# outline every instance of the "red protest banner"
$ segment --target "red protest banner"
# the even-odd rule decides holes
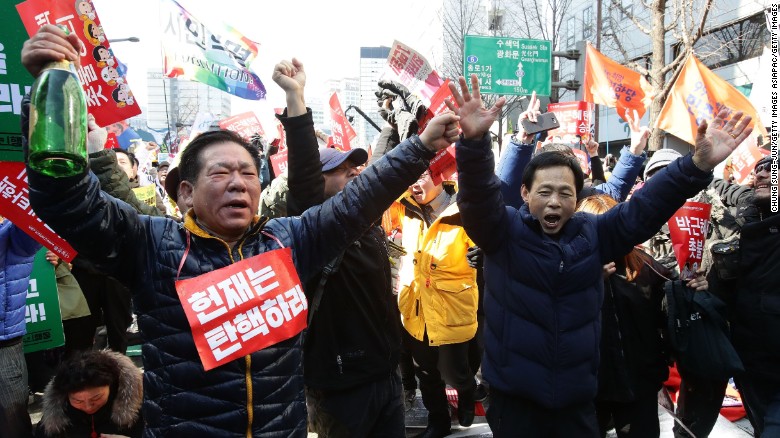
[[[349,123],[342,108],[336,92],[334,92],[329,101],[331,118],[332,136],[334,146],[343,151],[349,151],[351,148],[351,141],[356,138],[356,133]]]
[[[590,160],[589,156],[587,152],[576,148],[572,148],[572,151],[577,159],[581,167],[582,171],[586,175],[590,173]]]
[[[277,176],[281,175],[283,172],[287,170],[288,162],[288,152],[285,148],[285,150],[281,150],[275,154],[270,156],[270,160],[272,167],[274,171],[274,175]]]
[[[453,181],[457,180],[456,150],[454,145],[451,145],[443,150],[439,151],[436,155],[430,162],[428,170],[431,176],[432,182],[436,185],[440,184],[442,181],[447,180]]]
[[[249,111],[236,115],[232,116],[219,122],[220,128],[234,131],[247,141],[256,133],[264,137],[265,133],[259,120],[253,111]]]
[[[547,111],[555,114],[560,124],[559,128],[548,131],[548,137],[560,137],[560,142],[571,144],[579,144],[581,139],[582,144],[587,144],[591,136],[591,130],[594,119],[594,114],[595,104],[582,101],[574,101],[572,102],[552,103],[548,105]]]
[[[448,78],[431,97],[430,105],[427,110],[423,118],[420,122],[420,126],[418,130],[421,133],[426,127],[428,122],[434,117],[449,109],[446,105],[445,101],[449,100],[457,107],[452,93],[449,87],[450,80]]]
[[[744,184],[750,176],[756,164],[764,155],[756,145],[756,136],[751,136],[741,144],[734,150],[729,158],[732,170],[735,180],[738,184]]]
[[[194,340],[204,368],[207,371],[243,356],[247,355],[290,338],[301,332],[307,325],[308,304],[292,260],[291,249],[285,248],[264,253],[200,276],[176,282],[176,289],[191,328]]]
[[[16,6],[19,14],[29,35],[33,36],[39,28],[46,24],[61,24],[67,26],[71,33],[75,33],[81,42],[80,65],[76,72],[85,92],[89,113],[94,116],[97,124],[102,127],[127,119],[141,113],[141,109],[136,102],[124,76],[123,67],[115,58],[91,0],[75,2],[52,0],[29,0]]]
[[[76,251],[62,238],[40,220],[29,205],[29,186],[27,180],[25,164],[21,162],[0,162],[0,209],[0,213],[37,241],[67,262],[71,262],[76,255]]]
[[[387,60],[388,65],[381,79],[396,80],[405,86],[411,92],[420,96],[425,103],[430,103],[435,92],[440,88],[444,81],[421,54],[410,47],[398,41],[394,41],[393,47],[392,47]]]
[[[287,148],[284,127],[278,119],[275,119],[277,129],[278,137],[278,141],[277,145],[279,149],[279,151],[283,150]],[[279,115],[283,114],[284,110],[283,108],[274,108],[275,114]]]
[[[106,142],[104,146],[104,149],[116,149],[120,148],[120,146],[116,135],[112,132],[108,132]]]
[[[704,243],[708,230],[711,205],[703,203],[689,201],[684,204],[672,217],[668,222],[671,240],[680,271],[680,278],[684,280],[692,278],[701,265],[704,248]]]

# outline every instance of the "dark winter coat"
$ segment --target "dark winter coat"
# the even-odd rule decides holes
[[[383,232],[380,227],[374,226],[347,248],[337,270],[327,277],[320,303],[307,333],[304,349],[304,375],[306,385],[313,389],[328,390],[342,390],[390,376],[397,369],[400,346],[399,316],[395,297],[391,289],[389,257]],[[288,180],[287,215],[300,215],[305,209],[325,202],[324,183],[311,112],[296,117],[277,116],[286,130],[288,149]],[[317,289],[322,277],[321,272],[306,283],[306,293],[310,300]]]
[[[34,258],[41,245],[6,218],[0,225],[0,342],[13,340],[21,337],[26,334],[25,307],[30,277]]]
[[[746,372],[780,384],[780,304],[780,214],[772,214],[767,210],[762,210],[750,200],[737,210],[737,221],[741,224],[740,247],[740,270],[736,283],[735,308],[732,317],[733,342],[745,366]]]
[[[235,437],[256,436],[271,437],[306,436],[306,419],[301,362],[301,337],[297,336],[206,372],[201,364],[185,313],[180,303],[174,284],[187,244],[188,231],[191,238],[190,249],[181,270],[180,279],[192,278],[229,265],[233,262],[279,248],[279,244],[261,231],[274,236],[292,250],[294,263],[301,280],[308,281],[329,261],[367,230],[390,204],[424,171],[434,153],[406,141],[376,165],[366,170],[337,195],[298,217],[275,219],[266,223],[257,219],[244,237],[231,249],[225,242],[208,234],[196,225],[193,214],[188,215],[183,224],[170,219],[140,215],[128,205],[100,192],[98,181],[91,173],[55,180],[28,168],[31,203],[39,217],[73,245],[79,253],[99,263],[98,267],[130,287],[134,294],[134,302],[143,339],[145,436]]]
[[[141,437],[143,429],[143,421],[140,414],[143,396],[142,371],[126,356],[112,351],[102,351],[98,353],[107,356],[118,365],[119,374],[116,378],[117,384],[110,389],[109,401],[95,413],[90,415],[71,406],[67,393],[61,392],[54,388],[53,381],[48,384],[44,392],[42,404],[42,416],[35,433],[36,438],[88,438],[92,433],[121,435],[133,438]]]
[[[628,253],[634,245],[648,239],[691,196],[706,186],[712,177],[711,173],[698,170],[689,156],[671,164],[628,201],[619,205],[602,215],[576,213],[563,227],[557,240],[543,233],[538,220],[531,215],[527,204],[518,209],[506,206],[501,196],[500,181],[494,174],[494,162],[488,135],[478,141],[461,140],[457,144],[457,160],[459,175],[458,203],[465,229],[485,254],[485,354],[482,367],[485,380],[500,391],[535,402],[547,408],[556,409],[594,400],[597,390],[597,374],[599,362],[600,312],[603,294],[602,265]]]
[[[602,321],[602,334],[600,346],[601,359],[598,378],[599,388],[597,400],[608,402],[630,402],[647,395],[654,397],[668,376],[667,349],[661,334],[667,323],[661,306],[664,296],[664,283],[670,274],[668,270],[645,253],[640,252],[644,263],[636,278],[630,282],[626,279],[626,267],[623,259],[616,260],[616,273],[605,279],[605,289],[601,315]]]

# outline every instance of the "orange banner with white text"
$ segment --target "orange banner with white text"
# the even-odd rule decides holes
[[[654,96],[654,89],[641,74],[607,57],[588,44],[586,51],[586,56],[583,89],[584,93],[583,100],[589,102],[616,108],[618,115],[625,119],[625,110],[636,110],[640,118],[642,117],[651,103]]]
[[[722,108],[727,108],[734,112],[741,111],[753,118],[753,125],[759,134],[766,135],[766,131],[757,116],[757,111],[746,97],[729,83],[719,77],[697,59],[692,53],[688,59],[674,84],[657,120],[655,126],[691,144],[695,144],[697,128],[703,121],[711,122]]]

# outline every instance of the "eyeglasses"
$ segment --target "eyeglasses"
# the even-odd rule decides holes
[[[756,166],[754,170],[755,173],[757,174],[764,171],[770,171],[771,162],[767,161]]]

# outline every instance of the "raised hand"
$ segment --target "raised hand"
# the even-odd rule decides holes
[[[47,24],[41,27],[29,40],[25,41],[22,48],[21,59],[23,65],[34,77],[38,76],[45,65],[53,61],[68,60],[79,64],[79,54],[80,42],[75,32],[67,35],[59,28],[54,25]]]
[[[446,112],[437,116],[430,120],[425,129],[419,136],[420,139],[426,147],[435,152],[448,147],[458,139],[458,122],[461,118],[452,112]]]
[[[294,57],[291,61],[283,60],[276,64],[271,78],[285,91],[287,104],[287,115],[290,117],[301,115],[306,113],[306,109],[304,97],[304,91],[306,80],[306,75],[303,64]]]
[[[752,120],[751,116],[744,116],[741,111],[736,112],[728,121],[724,123],[731,111],[727,108],[723,108],[711,123],[704,121],[698,127],[693,163],[700,169],[708,172],[713,170],[715,166],[728,157],[734,149],[746,139],[753,130],[749,125]]]
[[[107,139],[107,130],[98,126],[93,115],[89,113],[88,118],[87,150],[88,154],[96,153],[104,149]]]
[[[464,138],[470,140],[477,140],[482,138],[488,131],[492,124],[497,120],[506,101],[504,97],[500,98],[490,109],[486,109],[481,98],[481,94],[479,90],[479,83],[476,75],[472,73],[471,78],[472,91],[470,93],[465,78],[461,76],[458,80],[462,94],[453,83],[448,84],[458,107],[448,100],[444,102],[456,115],[460,116],[460,126],[462,130]]]
[[[630,139],[631,137],[630,152],[636,156],[641,155],[646,147],[650,134],[649,127],[640,125],[640,117],[635,109],[632,114],[627,108],[625,114],[625,119],[628,123],[631,132]]]
[[[540,109],[540,101],[537,97],[535,91],[533,91],[526,110],[519,115],[517,126],[519,132],[517,137],[525,144],[530,144],[534,139],[536,134],[526,134],[521,121],[527,118],[530,122],[537,123],[537,117],[541,114]]]
[[[589,143],[586,143],[585,147],[590,157],[594,157],[598,156],[599,145],[600,144],[591,138],[590,138],[588,142]]]

